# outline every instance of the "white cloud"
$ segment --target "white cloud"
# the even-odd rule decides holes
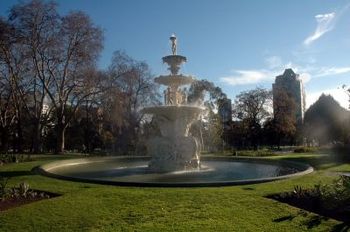
[[[320,91],[312,92],[306,92],[307,96],[306,97],[306,108],[307,108],[311,107],[309,106],[316,102],[321,95],[322,93],[333,96],[334,99],[339,102],[340,105],[345,108],[348,109],[349,105],[348,99],[349,100],[348,96],[343,89],[339,88],[334,88],[332,89],[325,89]]]
[[[326,33],[332,30],[334,26],[334,20],[336,15],[335,12],[330,12],[332,13],[322,14],[316,15],[315,18],[317,22],[317,26],[313,34],[308,37],[304,40],[304,45],[309,45],[318,39]]]
[[[270,56],[272,57],[267,57],[265,60],[266,63],[270,69],[273,69],[281,66],[282,64],[282,59],[278,56]]]
[[[234,86],[241,85],[253,84],[257,84],[268,81],[273,81],[276,76],[282,74],[285,69],[289,68],[293,69],[294,72],[299,74],[299,78],[303,81],[304,84],[310,81],[311,79],[329,76],[334,76],[347,73],[350,73],[350,66],[346,67],[328,67],[306,66],[302,66],[296,65],[290,62],[289,63],[283,64],[275,68],[271,69],[263,69],[241,70],[233,70],[234,75],[223,77],[220,78],[220,81]]]
[[[326,76],[342,74],[350,72],[350,66],[346,67],[324,67],[320,68],[318,72],[313,76],[317,77],[322,77]]]
[[[312,78],[318,78],[328,76],[333,76],[348,73],[350,73],[350,66],[336,67],[322,67],[314,65],[315,64],[298,65],[292,62],[283,62],[280,56],[272,55],[274,56],[269,56],[264,59],[267,68],[257,69],[244,69],[232,70],[230,75],[219,78],[221,82],[234,86],[241,85],[255,84],[259,84],[265,82],[274,81],[275,77],[282,74],[285,69],[291,68],[294,72],[299,74],[299,78],[303,81],[304,84],[309,82]]]
[[[235,70],[235,75],[225,77],[221,77],[220,80],[221,81],[228,84],[233,86],[238,85],[254,84],[262,82],[268,80],[273,79],[274,77],[272,73],[266,70]]]
[[[309,73],[305,72],[303,74],[302,72],[299,76],[299,77],[302,81],[304,84],[310,81],[311,79],[311,75]]]

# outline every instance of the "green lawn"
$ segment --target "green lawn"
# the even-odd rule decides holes
[[[25,181],[33,188],[63,194],[62,196],[25,205],[21,207],[11,209],[0,213],[0,231],[310,231],[340,231],[346,227],[343,223],[295,208],[263,197],[269,194],[292,190],[295,185],[308,187],[321,182],[326,183],[337,177],[329,173],[335,171],[350,171],[350,164],[340,164],[326,156],[311,154],[289,154],[287,155],[270,157],[274,159],[284,159],[309,163],[317,169],[314,173],[300,177],[261,184],[227,187],[199,188],[154,188],[120,187],[98,185],[57,180],[31,173],[31,169],[36,166],[58,158],[57,156],[39,157],[37,161],[6,165],[0,167],[0,176],[11,176],[9,186]]]

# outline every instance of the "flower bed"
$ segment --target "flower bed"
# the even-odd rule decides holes
[[[32,189],[30,189],[28,184],[24,183],[22,183],[17,187],[8,188],[6,187],[7,183],[7,179],[2,178],[0,182],[0,211],[3,211],[12,208],[16,207],[33,202],[41,200],[59,196],[58,194]]]
[[[343,222],[350,223],[350,176],[342,176],[331,184],[327,185],[316,184],[313,188],[309,189],[305,189],[299,186],[295,186],[293,192],[286,192],[269,196],[267,197],[305,210],[313,212],[317,214],[336,219]]]

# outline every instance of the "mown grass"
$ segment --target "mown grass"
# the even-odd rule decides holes
[[[291,206],[266,198],[266,195],[292,190],[295,185],[310,187],[320,182],[326,183],[337,177],[330,173],[338,171],[350,171],[350,165],[341,163],[329,156],[313,154],[289,154],[270,158],[306,162],[314,165],[316,171],[311,174],[286,180],[272,182],[260,184],[228,187],[202,188],[156,188],[118,187],[72,182],[53,179],[31,173],[32,168],[52,160],[64,158],[55,156],[41,157],[36,161],[5,165],[0,168],[0,176],[11,176],[9,186],[25,181],[33,188],[63,194],[62,196],[29,204],[16,208],[0,212],[0,231],[310,231],[337,231],[347,228],[343,223],[295,208]]]

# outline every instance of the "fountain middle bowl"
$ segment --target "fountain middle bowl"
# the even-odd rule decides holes
[[[224,186],[250,184],[277,180],[307,174],[312,172],[313,168],[306,164],[294,162],[270,160],[271,159],[220,157],[202,157],[201,160],[202,165],[201,170],[188,170],[165,173],[159,173],[151,171],[148,167],[149,157],[104,157],[73,159],[58,161],[46,164],[36,168],[36,171],[43,175],[66,180],[110,185],[127,186],[172,187],[195,187]]]

